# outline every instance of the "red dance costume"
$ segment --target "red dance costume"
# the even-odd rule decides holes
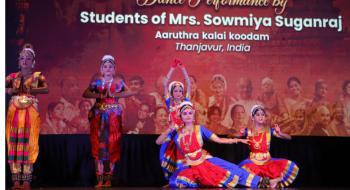
[[[119,161],[120,157],[121,147],[120,148],[122,133],[121,117],[122,111],[122,106],[118,102],[118,98],[112,97],[102,98],[96,99],[96,103],[89,113],[90,127],[90,137],[92,149],[92,154],[95,160],[100,163],[97,165],[107,165],[100,162],[110,163],[110,167],[107,167],[104,171],[108,173],[113,173],[114,163]],[[105,93],[106,89],[109,88],[111,93],[120,92],[124,91],[124,84],[122,81],[118,82],[113,81],[107,85],[102,80],[98,79],[93,82],[90,86],[90,90],[101,94]],[[103,172],[102,168],[96,168],[98,173]]]
[[[281,177],[281,181],[278,183],[278,187],[286,187],[292,183],[296,177],[298,173],[299,169],[297,165],[293,162],[289,160],[277,158],[271,158],[269,151],[270,147],[271,139],[272,135],[276,135],[275,129],[269,128],[262,133],[254,134],[252,129],[245,129],[245,135],[250,141],[249,147],[251,152],[250,153],[249,158],[241,162],[239,165],[243,168],[257,175],[264,177],[268,177],[271,179],[273,179]]]
[[[215,134],[208,130],[203,126],[195,125],[193,132],[188,134],[184,132],[183,128],[169,133],[165,143],[161,146],[160,155],[161,165],[166,177],[169,181],[169,186],[173,188],[181,188],[185,187],[189,188],[204,187],[222,187],[233,188],[238,184],[255,188],[257,188],[261,178],[258,176],[250,173],[234,164],[216,157],[212,157],[207,151],[203,149],[203,141],[215,138]]]

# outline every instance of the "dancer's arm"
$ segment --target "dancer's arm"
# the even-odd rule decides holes
[[[156,140],[156,144],[160,145],[164,143],[165,142],[167,137],[169,133],[173,132],[175,129],[175,127],[172,123],[169,128],[162,133]]]
[[[111,97],[123,98],[127,98],[131,96],[133,96],[139,93],[138,91],[122,91],[124,92],[119,92],[113,93],[112,92]]]
[[[214,134],[211,138],[211,140],[217,143],[222,144],[233,144],[233,143],[237,144],[238,142],[246,144],[249,144],[249,140],[245,139],[231,138],[221,138],[215,135]]]
[[[186,69],[185,68],[185,67],[182,62],[179,62],[178,66],[179,66],[183,74],[184,78],[186,82],[187,88],[187,97],[191,97],[191,84],[189,76]]]
[[[18,89],[14,88],[6,88],[6,93],[9,95],[13,95],[18,94],[19,90],[18,92]]]
[[[279,124],[275,124],[274,126],[275,132],[275,136],[282,139],[291,140],[291,138],[292,138],[289,134],[283,133],[278,125]]]
[[[92,98],[96,99],[99,98],[101,99],[106,97],[106,94],[93,92],[90,88],[89,86],[84,92],[83,95],[84,98]]]
[[[178,61],[174,60],[171,65],[170,69],[165,78],[163,82],[164,90],[164,95],[165,97],[169,97],[168,87],[168,83],[177,65],[177,62]]]
[[[42,81],[40,87],[36,88],[24,89],[27,90],[27,93],[32,95],[41,94],[48,94],[49,92],[48,88],[48,84],[44,81]]]

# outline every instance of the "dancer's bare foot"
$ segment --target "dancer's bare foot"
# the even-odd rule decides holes
[[[21,189],[20,182],[19,181],[15,181],[13,184],[14,185],[10,188],[13,189]]]
[[[102,188],[103,186],[103,181],[98,181],[98,182],[95,186],[95,188]]]
[[[111,187],[111,185],[112,187],[111,180],[106,180],[104,184],[103,183],[103,187]]]
[[[274,179],[270,179],[270,187],[272,188],[276,188],[278,183],[283,179],[280,177]]]
[[[23,189],[30,189],[31,188],[30,183],[29,181],[24,181],[23,183],[23,187],[22,185]]]
[[[103,183],[104,179],[103,180],[103,175],[97,173],[96,175],[97,181],[97,185],[96,183],[95,188],[102,188],[103,187]]]

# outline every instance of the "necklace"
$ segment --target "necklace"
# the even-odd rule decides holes
[[[254,136],[258,135],[265,132],[265,130],[263,129],[259,129],[261,130],[258,129],[256,130],[254,130],[253,133]]]
[[[109,80],[105,80],[105,78],[103,78],[102,82],[102,86],[104,89],[106,83],[108,85],[108,89],[110,89],[111,86],[113,81],[113,78]]]
[[[176,107],[182,103],[182,100],[175,100],[173,97],[172,101],[172,105],[175,107]]]
[[[253,136],[251,137],[253,144],[254,148],[258,150],[261,148],[261,144],[263,140],[264,134],[263,132],[258,132],[257,136],[258,135],[260,135],[261,133],[260,139],[256,141],[255,139],[256,135],[254,133]]]
[[[185,150],[188,151],[190,150],[190,147],[192,143],[192,132],[183,128],[181,134],[182,132],[182,141],[184,145]],[[189,136],[189,140],[187,141],[186,142],[186,137]]]

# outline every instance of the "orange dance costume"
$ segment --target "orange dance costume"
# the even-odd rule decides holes
[[[33,165],[38,157],[39,151],[39,146],[38,142],[39,138],[40,126],[41,121],[38,109],[38,101],[35,96],[25,92],[20,92],[20,93],[12,96],[9,105],[6,122],[6,137],[8,152],[8,162],[10,165],[13,181],[17,181],[22,180],[27,181],[31,181],[32,176],[31,175],[33,169]],[[20,71],[16,73],[13,73],[6,77],[6,88],[25,89],[29,89],[41,87],[45,81],[45,77],[39,72],[34,72],[30,78],[24,79]],[[23,173],[22,177],[19,176]]]

